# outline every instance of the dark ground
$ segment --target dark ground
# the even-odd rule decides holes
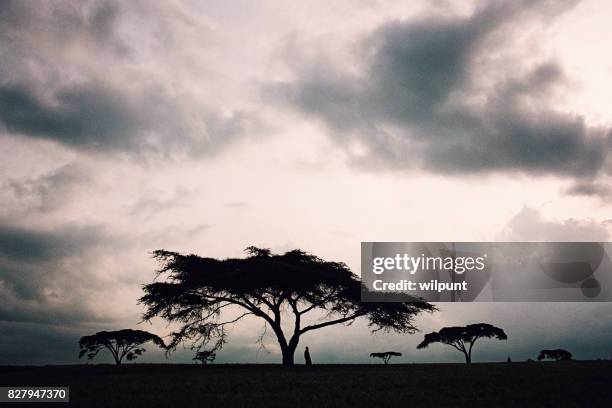
[[[208,407],[230,407],[234,406],[257,407],[376,407],[399,406],[405,407],[520,406],[612,406],[612,361],[583,361],[575,362],[463,364],[320,365],[307,368],[303,366],[288,369],[273,365],[212,365],[205,367],[190,365],[148,365],[130,364],[119,368],[104,365],[27,367],[0,367],[0,386],[70,386],[71,406],[102,407],[137,406]],[[55,402],[54,407],[67,406]],[[34,404],[17,405],[30,407]]]

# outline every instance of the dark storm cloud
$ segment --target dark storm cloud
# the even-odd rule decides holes
[[[33,90],[23,85],[7,85],[0,88],[0,120],[9,132],[59,141],[70,146],[105,149],[121,147],[128,148],[132,142],[131,135],[138,130],[140,113],[134,110],[126,99],[119,93],[114,93],[108,89],[91,86],[78,86],[62,89],[56,94],[53,103],[42,101]]]
[[[82,250],[96,243],[100,240],[101,232],[99,228],[93,227],[66,229],[67,228],[55,231],[47,231],[7,226],[0,226],[0,256],[4,259],[15,261],[41,261],[64,257],[70,254],[81,254]]]
[[[14,136],[51,140],[73,148],[91,151],[165,154],[182,153],[200,156],[216,152],[256,124],[253,114],[242,110],[231,110],[223,114],[217,106],[179,90],[153,69],[141,69],[139,35],[156,42],[156,37],[145,33],[126,35],[122,24],[127,12],[135,19],[129,5],[106,1],[84,2],[65,1],[44,3],[13,1],[3,4],[0,13],[0,111],[0,131]],[[152,10],[147,18],[160,19],[160,24],[172,24]]]
[[[102,287],[93,265],[96,261],[94,254],[97,248],[121,245],[121,241],[109,244],[110,239],[100,227],[67,227],[49,230],[11,226],[0,226],[0,320],[57,323],[73,323],[98,319],[87,303],[87,293]]]
[[[27,365],[60,364],[75,363],[78,351],[77,340],[85,333],[83,329],[68,328],[49,325],[16,322],[0,321],[0,365],[12,365],[17,363]]]
[[[599,197],[603,199],[608,198],[612,191],[609,186],[601,183],[589,181],[578,181],[573,184],[565,191],[567,195],[580,196],[590,196]]]
[[[239,111],[224,116],[202,107],[202,111],[186,97],[173,96],[160,87],[154,85],[140,89],[121,89],[102,82],[68,85],[59,89],[46,100],[36,88],[22,84],[7,84],[0,87],[0,129],[4,128],[10,134],[56,141],[68,146],[93,151],[110,151],[167,154],[177,152],[185,152],[197,156],[213,153],[242,135],[245,130],[257,123],[250,113]]]
[[[548,108],[550,98],[565,81],[562,69],[553,61],[536,62],[528,69],[499,65],[493,77],[479,71],[479,62],[499,53],[521,27],[549,20],[576,2],[524,1],[489,1],[467,16],[444,17],[432,16],[409,21],[394,21],[384,24],[363,40],[359,60],[366,65],[361,74],[343,72],[328,64],[320,63],[293,66],[297,79],[292,82],[273,85],[266,89],[266,94],[324,122],[338,142],[350,148],[357,141],[364,149],[354,158],[359,164],[397,168],[418,167],[441,173],[470,173],[513,171],[570,176],[590,176],[599,172],[605,162],[606,148],[604,139],[597,136],[598,130],[589,128],[581,117],[558,112]],[[483,96],[481,83],[494,79],[495,86],[489,87]]]

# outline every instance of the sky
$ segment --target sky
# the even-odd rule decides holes
[[[4,1],[0,5],[0,364],[66,364],[79,362],[77,340],[88,333],[130,327],[167,335],[171,328],[163,321],[142,324],[141,285],[152,282],[157,268],[150,251],[164,249],[219,258],[242,256],[247,245],[267,247],[278,253],[298,247],[328,260],[343,261],[359,275],[360,241],[609,241],[612,223],[608,200],[612,194],[611,174],[612,70],[610,7],[595,0],[442,1],[162,1]],[[418,316],[416,323],[421,332],[413,335],[371,334],[365,323],[322,329],[304,337],[315,362],[370,362],[369,352],[392,349],[403,353],[402,362],[461,361],[461,355],[441,346],[416,351],[423,334],[443,327],[485,321],[505,328],[509,341],[480,343],[473,361],[526,360],[543,348],[567,348],[578,358],[611,358],[612,308],[608,303],[536,303],[444,304],[437,313]],[[273,338],[265,337],[265,349],[256,344],[263,324],[252,319],[233,328],[217,362],[279,362],[281,356]],[[150,350],[139,362],[190,362],[190,350],[179,350],[166,360],[160,351]]]

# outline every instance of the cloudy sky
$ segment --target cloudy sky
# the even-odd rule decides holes
[[[360,241],[608,241],[612,223],[608,200],[612,195],[612,132],[612,68],[610,12],[601,1],[388,1],[130,1],[4,1],[0,5],[0,364],[76,363],[78,337],[98,330],[133,327],[165,334],[169,329],[164,322],[139,323],[143,308],[135,303],[157,268],[149,252],[161,248],[217,257],[241,256],[246,246],[255,245],[279,251],[301,248],[327,259],[346,262],[358,274]],[[440,304],[440,312],[417,319],[418,326],[425,332],[447,325],[486,321],[505,328],[510,339],[503,344],[482,344],[474,360],[526,359],[542,348],[566,347],[579,358],[611,357],[612,307],[608,304],[538,304]],[[363,323],[311,333],[304,340],[317,362],[367,362],[369,351],[402,350],[405,361],[461,361],[461,356],[439,346],[416,351],[421,336],[371,335]],[[218,362],[278,362],[280,358],[272,337],[267,352],[255,344],[262,324],[253,320],[235,328]],[[188,362],[191,355],[180,350],[170,360]],[[159,353],[150,352],[141,362],[164,361]]]

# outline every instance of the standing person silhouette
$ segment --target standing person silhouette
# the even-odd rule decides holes
[[[312,362],[308,347],[306,347],[304,353],[305,364],[308,366],[312,365]]]

